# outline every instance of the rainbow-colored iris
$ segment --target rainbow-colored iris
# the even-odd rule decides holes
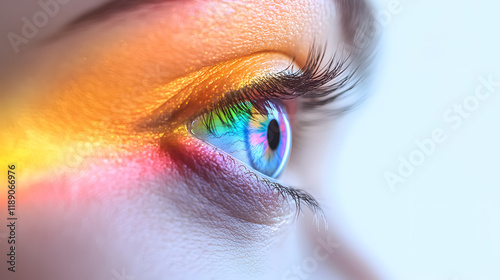
[[[291,141],[291,131],[289,122],[284,107],[274,102],[267,102],[268,114],[259,113],[255,108],[251,108],[250,114],[236,106],[227,109],[232,112],[230,117],[222,115],[207,114],[200,117],[194,121],[191,127],[191,131],[196,137],[209,143],[252,167],[256,170],[270,177],[277,177],[283,169],[290,153]],[[244,105],[252,106],[249,103]]]

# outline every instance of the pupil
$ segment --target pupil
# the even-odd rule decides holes
[[[267,138],[268,144],[271,149],[271,150],[275,150],[278,146],[279,145],[281,136],[278,122],[274,119],[270,121],[270,122],[267,129]]]

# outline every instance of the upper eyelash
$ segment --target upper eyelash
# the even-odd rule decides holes
[[[222,121],[222,125],[231,126],[235,113],[251,115],[252,108],[265,115],[269,112],[269,101],[275,100],[287,100],[299,98],[303,98],[302,108],[309,110],[329,104],[350,92],[360,81],[357,75],[358,67],[353,67],[348,55],[338,52],[325,63],[326,46],[321,49],[312,44],[305,65],[298,70],[294,70],[294,59],[288,68],[276,73],[270,73],[242,88],[231,92],[207,106],[203,112],[205,116],[204,123],[208,131],[214,130],[216,116],[220,121],[227,118],[228,122]],[[346,106],[330,110],[333,114],[343,112],[352,108],[354,103]]]

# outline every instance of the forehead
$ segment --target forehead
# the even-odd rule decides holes
[[[12,45],[7,46],[6,54],[12,58],[17,59],[29,53],[37,57],[44,57],[42,64],[53,65],[63,57],[83,57],[87,59],[109,57],[113,54],[127,58],[127,62],[132,65],[139,59],[142,65],[163,65],[170,69],[162,69],[175,76],[223,61],[233,59],[261,51],[276,51],[292,56],[303,55],[296,60],[304,59],[313,38],[334,38],[337,42],[341,36],[338,21],[333,3],[329,0],[279,1],[200,1],[162,1],[144,2],[132,1],[103,3],[94,1],[94,6],[78,9],[80,1],[74,0],[62,5],[56,0],[47,0],[52,6],[43,6],[28,17],[22,17],[28,27],[24,26],[22,21],[12,32],[23,38],[21,43],[15,46],[19,51],[14,53]],[[59,11],[48,17],[47,26],[36,26],[41,14],[48,14],[50,10]]]
[[[225,10],[224,16],[233,9],[244,6],[239,4],[246,3],[263,10],[273,10],[274,14],[295,14],[295,16],[301,16],[315,6],[319,17],[326,13],[337,13],[342,22],[342,28],[348,39],[357,25],[362,26],[361,21],[368,18],[368,10],[366,1],[342,1],[338,0],[310,1],[233,1],[229,3],[221,1],[165,0],[123,0],[119,1],[93,0],[84,1],[80,0],[60,0],[26,1],[4,0],[0,14],[2,21],[1,34],[15,33],[29,40],[29,45],[33,45],[41,39],[54,36],[62,31],[72,30],[77,27],[87,27],[101,21],[105,21],[120,14],[126,14],[149,7],[161,5],[184,6],[194,8],[209,3],[220,7],[219,11]],[[3,39],[0,43],[0,57],[4,58],[13,54],[11,41]],[[325,5],[332,6],[327,4],[335,4],[335,9],[324,9]],[[23,36],[23,31],[36,34],[33,36]],[[210,10],[206,11],[205,17],[210,17]],[[165,17],[172,16],[166,12]],[[30,32],[33,27],[36,32]],[[31,23],[32,26],[25,27]],[[184,17],[184,21],[188,19]]]

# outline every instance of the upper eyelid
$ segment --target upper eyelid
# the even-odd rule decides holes
[[[262,80],[264,76],[282,71],[290,64],[291,58],[281,53],[271,52],[255,53],[249,57],[225,62],[203,68],[184,77],[179,78],[171,82],[158,91],[168,91],[163,95],[170,96],[164,99],[164,103],[156,108],[151,115],[145,118],[138,124],[138,128],[150,129],[156,127],[164,127],[173,122],[184,120],[188,117],[194,118],[194,114],[200,115],[217,104],[222,100],[228,100],[235,96],[240,96],[233,104],[248,100],[238,94],[252,89],[258,80]],[[263,99],[265,97],[255,96],[259,99]],[[250,65],[251,70],[246,69]],[[274,61],[275,58],[280,60]]]
[[[290,63],[279,71],[265,73],[259,77],[255,77],[252,81],[240,88],[224,92],[215,99],[208,102],[201,108],[197,108],[196,116],[190,115],[193,119],[197,116],[223,106],[229,106],[248,101],[253,102],[275,99],[285,100],[306,97],[304,104],[321,102],[321,105],[334,101],[341,96],[349,92],[357,83],[356,68],[353,68],[347,55],[339,54],[325,59],[326,46],[321,48],[313,44],[310,49],[308,57],[305,63],[301,68],[296,67],[292,58]],[[148,128],[159,127],[164,128],[174,121],[175,117],[192,104],[199,103],[197,94],[189,94],[174,110],[168,111],[159,109],[155,116],[146,120],[139,126]],[[258,109],[266,110],[255,103]]]
[[[309,99],[305,104],[309,108],[314,107],[315,104],[324,105],[334,101],[342,96],[347,94],[351,90],[361,81],[362,76],[358,76],[359,65],[356,67],[350,60],[349,54],[345,54],[343,49],[339,50],[335,55],[330,58],[325,58],[327,46],[319,47],[312,43],[305,64],[299,69],[295,69],[294,64],[294,58],[287,68],[279,72],[269,73],[244,87],[227,94],[225,98],[221,98],[208,106],[208,109],[217,107],[224,103],[228,105],[232,105],[246,101],[279,99],[283,100],[294,99],[301,97]],[[339,112],[346,109],[340,108]]]

